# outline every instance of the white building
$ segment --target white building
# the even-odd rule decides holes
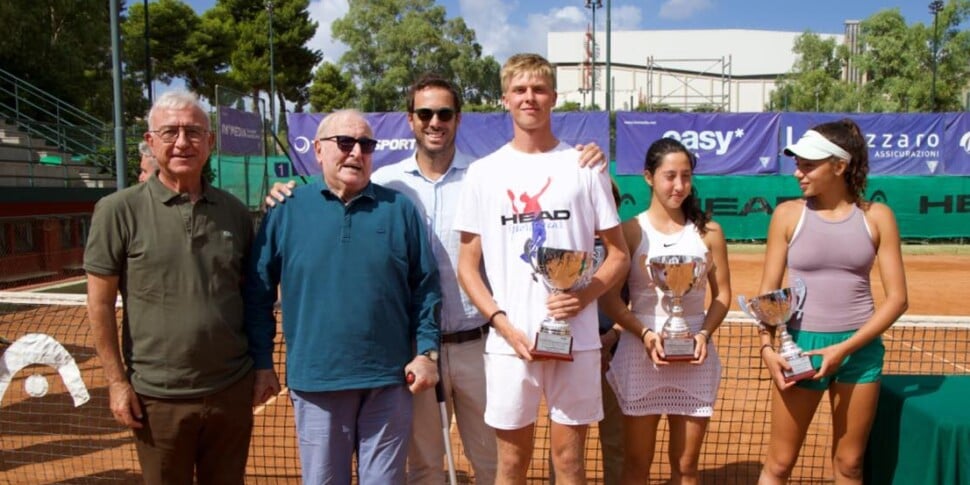
[[[727,29],[710,30],[613,31],[611,44],[612,110],[631,110],[642,104],[649,106],[664,105],[688,111],[704,106],[727,112],[765,112],[778,77],[791,71],[797,56],[792,51],[796,39],[804,33],[774,31]],[[591,35],[586,32],[549,32],[547,58],[556,65],[559,103],[573,101],[585,106],[593,104],[605,109],[606,32],[596,31],[596,53],[590,46]],[[833,38],[841,44],[847,35],[818,34],[822,39]],[[858,23],[846,22],[847,31]],[[591,62],[595,53],[595,67]]]

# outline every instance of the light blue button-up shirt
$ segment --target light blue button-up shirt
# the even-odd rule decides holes
[[[442,293],[441,333],[445,334],[477,328],[483,325],[484,319],[459,285],[457,277],[457,264],[461,233],[453,230],[453,224],[463,181],[468,167],[475,159],[456,150],[452,163],[446,173],[437,180],[430,180],[421,173],[414,154],[400,162],[383,167],[373,173],[372,182],[401,192],[414,202],[423,214],[428,230],[432,251],[438,266]]]

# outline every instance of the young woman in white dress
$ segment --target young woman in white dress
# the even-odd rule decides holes
[[[726,243],[722,228],[701,211],[692,180],[696,159],[679,141],[667,138],[654,142],[647,151],[643,176],[653,192],[646,211],[623,223],[624,234],[631,253],[631,265],[627,281],[631,304],[625,305],[620,297],[621,284],[600,299],[601,308],[624,329],[607,377],[615,392],[624,416],[624,464],[622,478],[623,484],[648,483],[655,449],[657,429],[661,416],[666,415],[669,423],[669,457],[672,471],[671,484],[689,484],[698,483],[698,459],[720,381],[720,362],[712,338],[729,309],[731,295]],[[666,361],[660,332],[669,314],[670,302],[652,280],[645,264],[650,258],[663,255],[684,255],[705,258],[709,272],[682,300],[684,314],[695,342],[694,360],[673,363]],[[711,301],[705,312],[705,295],[710,291]]]

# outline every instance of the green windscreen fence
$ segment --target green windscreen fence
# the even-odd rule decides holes
[[[873,176],[869,178],[866,199],[887,203],[895,213],[902,237],[906,239],[961,238],[970,237],[970,177]],[[792,176],[717,176],[695,176],[694,181],[703,209],[711,212],[714,218],[724,229],[728,240],[756,240],[765,239],[771,214],[780,202],[802,196],[797,184]],[[622,199],[619,215],[625,220],[644,210],[649,202],[650,192],[642,176],[614,175],[614,179],[620,188]]]
[[[902,237],[906,239],[945,239],[970,237],[970,177],[954,176],[870,176],[866,199],[887,203],[895,213]],[[771,215],[780,202],[802,196],[792,175],[757,176],[698,175],[693,179],[704,210],[709,211],[722,226],[729,240],[764,240]],[[218,155],[212,159],[216,185],[234,194],[251,208],[258,208],[272,183],[293,180],[302,183],[319,175],[299,177],[294,173],[286,156],[236,156]],[[650,191],[641,175],[614,175],[622,196],[620,215],[625,220],[644,210],[649,201]]]
[[[251,210],[259,207],[272,184],[277,181],[299,180],[298,176],[292,174],[289,160],[283,155],[266,157],[260,156],[234,156],[222,154],[216,154],[210,160],[214,174],[214,185],[233,194],[247,205]]]

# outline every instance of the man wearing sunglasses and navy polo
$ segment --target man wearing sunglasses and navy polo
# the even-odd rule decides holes
[[[298,433],[303,483],[351,483],[353,456],[357,455],[359,483],[404,483],[406,454],[412,419],[412,394],[434,386],[438,379],[436,360],[439,344],[440,291],[438,274],[422,214],[407,196],[370,182],[375,142],[370,126],[359,112],[346,110],[327,115],[318,127],[314,143],[315,156],[322,169],[322,178],[294,190],[289,202],[267,212],[255,240],[245,286],[246,321],[251,351],[257,372],[256,394],[279,392],[272,359],[276,323],[272,309],[280,287],[284,334],[287,345],[286,374]]]

